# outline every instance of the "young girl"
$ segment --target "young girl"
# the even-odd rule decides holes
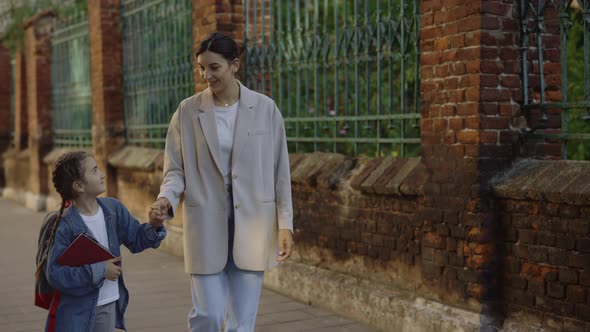
[[[56,223],[49,238],[51,244],[46,262],[39,262],[38,271],[44,267],[50,285],[58,291],[51,304],[45,330],[62,332],[75,331],[114,332],[115,328],[125,329],[124,314],[128,303],[129,295],[123,280],[120,252],[120,244],[125,245],[133,253],[141,252],[147,248],[157,248],[167,233],[161,221],[151,219],[149,223],[140,224],[118,200],[111,198],[97,198],[105,191],[104,174],[98,169],[94,158],[83,152],[66,153],[58,159],[52,175],[52,181],[62,200]],[[78,267],[60,266],[56,261],[75,237],[82,233],[87,233],[110,251],[116,258],[106,261]]]

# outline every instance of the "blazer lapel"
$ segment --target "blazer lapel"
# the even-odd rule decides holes
[[[234,134],[231,164],[232,171],[234,169],[234,165],[238,158],[240,152],[248,137],[250,129],[254,120],[254,112],[253,108],[255,103],[255,96],[252,91],[243,86],[240,81],[240,100],[237,115]]]
[[[215,113],[213,110],[213,97],[210,90],[206,89],[201,95],[202,97],[199,109],[202,113],[198,115],[198,119],[207,144],[212,157],[220,173],[223,173],[220,155],[220,149]]]

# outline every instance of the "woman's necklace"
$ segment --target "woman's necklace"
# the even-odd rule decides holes
[[[227,102],[222,101],[218,99],[219,104],[223,105],[223,106],[227,107],[231,105],[232,105],[239,100],[239,97],[232,102],[227,103]]]
[[[227,107],[231,104],[232,105],[239,100],[240,96],[240,91],[241,93],[240,88],[238,84],[238,97],[235,101],[231,103],[227,103],[220,101],[219,101],[223,106]]]

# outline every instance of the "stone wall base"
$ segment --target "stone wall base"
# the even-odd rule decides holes
[[[34,192],[27,191],[25,194],[25,206],[30,209],[37,212],[40,211],[45,211],[46,209],[47,200],[47,196],[42,194],[32,193]]]
[[[425,331],[474,331],[478,330],[484,318],[480,314],[456,308],[410,294],[409,292],[399,291],[348,275],[296,262],[285,262],[284,264],[265,273],[264,283],[265,287],[305,303],[330,310],[338,314],[372,326],[383,331],[398,331],[402,332]]]
[[[19,203],[32,210],[37,212],[46,210],[46,204],[47,197],[44,195],[42,195],[16,188],[6,187],[1,190],[2,197],[8,199],[13,200]]]
[[[2,196],[3,198],[12,200],[17,202],[22,205],[25,205],[26,201],[25,196],[26,198],[26,191],[22,189],[15,188],[9,187],[5,187],[2,191]]]

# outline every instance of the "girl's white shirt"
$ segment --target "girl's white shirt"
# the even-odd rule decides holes
[[[105,248],[109,248],[108,236],[106,226],[104,215],[102,208],[99,206],[96,214],[91,216],[81,214],[82,219],[91,232],[95,239]],[[119,293],[118,282],[117,280],[113,281],[105,279],[103,284],[99,291],[99,294],[97,306],[108,304],[119,299]]]

